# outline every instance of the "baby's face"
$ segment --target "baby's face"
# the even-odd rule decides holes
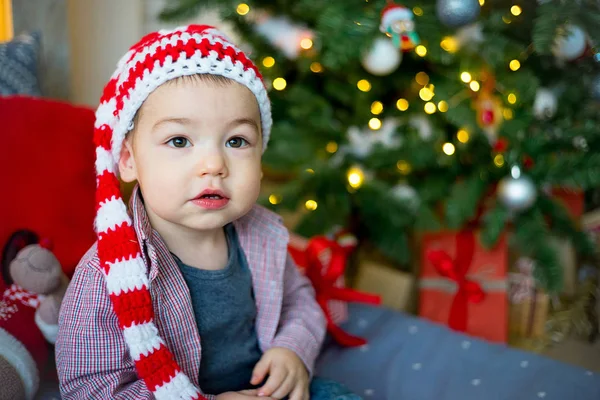
[[[167,230],[172,232],[181,228],[194,231],[217,229],[247,213],[255,203],[259,195],[261,176],[262,139],[259,107],[254,95],[244,86],[232,81],[224,84],[198,79],[186,80],[163,84],[150,95],[140,110],[134,130],[126,139],[119,166],[122,179],[129,182],[137,179],[143,195],[147,211],[153,226],[157,231]]]

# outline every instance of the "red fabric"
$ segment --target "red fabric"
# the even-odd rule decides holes
[[[422,241],[422,262],[420,274],[419,315],[432,321],[447,325],[453,320],[452,327],[475,337],[483,338],[493,342],[506,343],[508,338],[507,277],[508,250],[506,236],[503,235],[496,246],[489,250],[480,245],[475,232],[468,238],[469,233],[447,232],[432,233],[425,235]],[[456,296],[464,296],[458,300]]]
[[[0,119],[2,126],[0,133],[0,168],[2,172],[3,194],[0,199],[0,245],[4,246],[11,234],[18,229],[29,229],[52,241],[55,254],[67,275],[71,277],[77,263],[95,240],[93,225],[95,210],[95,174],[94,169],[95,151],[92,139],[93,135],[94,114],[93,110],[47,99],[20,97],[0,98]]]

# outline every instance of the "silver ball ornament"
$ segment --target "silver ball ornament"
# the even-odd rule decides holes
[[[498,200],[507,208],[512,211],[522,211],[530,208],[536,200],[537,196],[537,189],[535,184],[528,176],[520,176],[516,178],[509,176],[504,178],[499,182],[498,189]]]
[[[417,211],[420,205],[420,199],[418,194],[416,190],[411,186],[407,184],[403,183],[399,183],[392,188],[392,195],[409,209],[413,212]]]
[[[586,50],[587,42],[587,34],[579,27],[575,25],[569,25],[563,28],[566,30],[566,35],[557,37],[553,45],[552,52],[560,60],[572,61],[582,56]]]
[[[373,75],[382,76],[388,75],[398,68],[402,60],[402,54],[398,48],[393,45],[392,41],[386,38],[377,38],[374,42],[372,47],[362,58],[361,63],[364,68]]]
[[[438,19],[445,25],[449,27],[455,28],[466,25],[475,21],[478,17],[480,13],[480,5],[478,0],[437,0],[436,8]]]

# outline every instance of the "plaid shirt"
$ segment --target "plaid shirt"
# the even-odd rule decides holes
[[[59,321],[59,330],[56,346],[56,358],[62,396],[66,399],[152,399],[153,395],[138,377],[108,295],[104,278],[97,254],[95,243],[78,265],[62,303]],[[248,214],[233,223],[251,270],[258,314],[255,327],[262,352],[272,347],[283,347],[293,350],[303,361],[311,374],[317,356],[324,338],[326,325],[322,311],[314,299],[314,291],[309,281],[302,276],[287,253],[288,232],[277,215],[257,205]],[[184,372],[197,387],[201,356],[201,340],[197,328],[188,288],[178,267],[162,239],[151,227],[137,188],[130,202],[136,232],[143,250],[142,254],[148,269],[156,326]]]

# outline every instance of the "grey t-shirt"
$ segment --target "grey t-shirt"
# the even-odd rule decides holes
[[[178,257],[174,256],[190,291],[192,304],[200,336],[202,348],[202,356],[199,377],[200,388],[206,393],[215,394],[252,388],[250,382],[252,371],[262,354],[260,350],[255,327],[257,312],[252,285],[252,279],[245,255],[241,247],[233,224],[228,224],[225,229],[228,245],[228,264],[223,270],[203,270],[185,265]]]

